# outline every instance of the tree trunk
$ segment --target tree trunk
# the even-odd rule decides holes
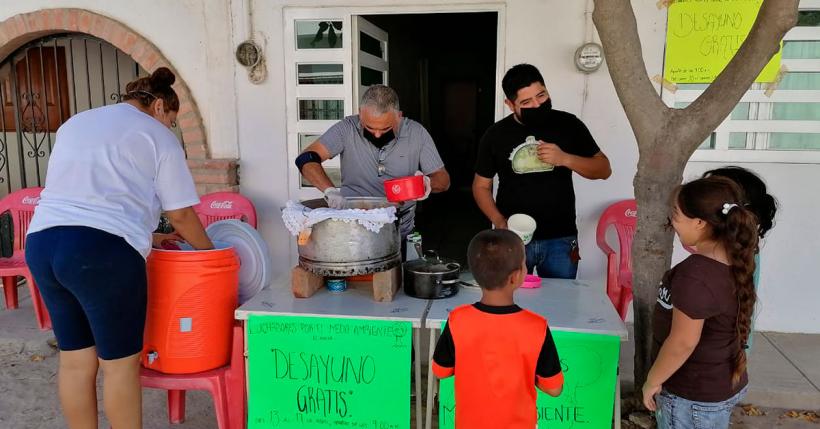
[[[657,289],[663,274],[670,267],[672,253],[673,231],[666,227],[666,219],[670,212],[670,193],[681,183],[685,160],[681,162],[682,155],[655,149],[639,159],[638,170],[633,182],[637,206],[638,217],[637,228],[632,247],[633,267],[633,293],[635,356],[634,386],[637,394],[643,384],[651,364],[650,360],[653,342],[652,325],[652,315],[657,296]],[[654,148],[661,147],[662,140],[655,142]]]
[[[638,225],[632,248],[635,328],[635,388],[638,396],[651,366],[652,332],[652,314],[659,284],[665,271],[670,267],[674,232],[663,227],[670,207],[670,193],[681,181],[683,171],[691,154],[728,115],[765,65],[776,52],[785,33],[796,24],[799,0],[765,0],[749,35],[728,65],[696,101],[684,109],[672,109],[664,105],[647,75],[633,10],[629,0],[594,0],[593,20],[601,38],[610,75],[636,138],[639,151],[638,169],[633,183],[638,209]]]

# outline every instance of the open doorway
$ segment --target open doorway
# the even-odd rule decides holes
[[[498,14],[494,12],[458,13],[375,15],[360,16],[389,35],[388,84],[398,92],[404,115],[421,123],[430,133],[451,177],[451,188],[447,192],[433,195],[417,207],[416,228],[422,235],[424,249],[435,249],[440,255],[455,259],[466,265],[466,246],[474,234],[491,226],[472,199],[471,187],[479,140],[489,126],[495,122],[496,101],[497,37]]]

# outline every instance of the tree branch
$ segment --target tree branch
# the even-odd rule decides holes
[[[654,141],[654,135],[659,128],[670,109],[662,102],[647,74],[635,16],[629,0],[594,0],[593,21],[599,33],[607,60],[607,65],[616,91],[638,141],[640,149]]]
[[[733,58],[704,93],[685,109],[685,113],[678,129],[684,136],[682,141],[686,143],[686,151],[690,155],[698,146],[730,113],[744,93],[748,90],[760,72],[780,47],[780,42],[788,31],[796,25],[799,0],[764,0],[755,22],[749,34]],[[692,133],[688,137],[685,133]]]

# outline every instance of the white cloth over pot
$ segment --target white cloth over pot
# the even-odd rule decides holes
[[[346,222],[356,222],[371,232],[378,233],[384,224],[391,223],[396,220],[396,208],[392,206],[372,209],[339,209],[323,208],[311,209],[297,202],[288,201],[282,212],[282,218],[286,227],[294,237],[302,231],[309,228],[318,223],[329,219]]]

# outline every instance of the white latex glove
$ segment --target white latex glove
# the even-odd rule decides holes
[[[424,175],[421,171],[417,171],[415,174],[417,176],[422,175],[424,181],[425,193],[423,197],[416,199],[416,201],[421,201],[427,199],[431,193],[432,189],[431,184],[431,180],[429,176]]]
[[[324,197],[329,207],[335,209],[342,209],[346,208],[346,199],[341,193],[340,189],[333,187],[327,187],[323,193]]]

